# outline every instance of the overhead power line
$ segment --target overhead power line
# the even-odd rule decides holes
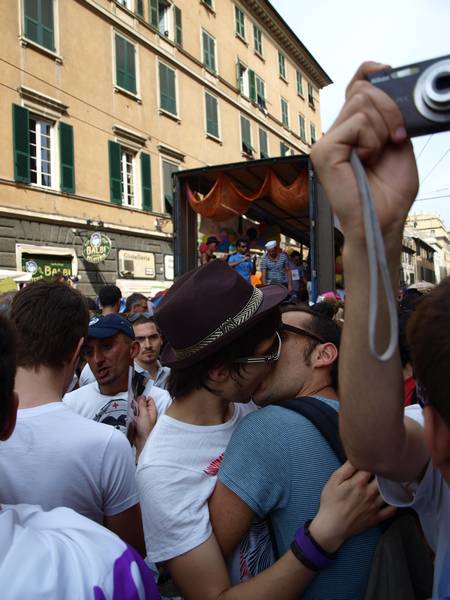
[[[419,185],[423,185],[424,182],[434,170],[440,163],[450,151],[450,147],[438,160],[427,174],[424,179],[423,178]]]

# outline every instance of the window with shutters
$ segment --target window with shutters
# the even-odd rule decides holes
[[[302,97],[303,97],[303,82],[302,73],[297,68],[296,73],[296,78],[297,94]]]
[[[268,136],[267,132],[263,129],[259,128],[259,143],[260,159],[264,159],[269,157],[268,142]]]
[[[211,10],[214,10],[214,5],[213,0],[200,0],[202,4],[203,4],[208,8]]]
[[[205,91],[205,100],[206,122],[206,130],[207,134],[215,138],[220,139],[219,125],[218,104],[218,99],[214,96]]]
[[[252,70],[238,60],[236,70],[237,68],[237,86],[241,94],[249,98],[258,105],[261,110],[266,110],[266,93],[265,82]]]
[[[263,53],[262,35],[262,31],[255,25],[253,26],[254,40],[254,49],[255,53],[262,57]]]
[[[314,93],[314,89],[311,83],[309,81],[308,83],[308,100],[309,106],[314,109],[315,109],[315,102]]]
[[[28,39],[53,52],[56,50],[55,45],[55,24],[54,20],[55,12],[55,0],[22,0],[23,12],[23,26],[24,36]]]
[[[116,74],[116,85],[120,88],[129,92],[134,95],[137,95],[136,61],[136,46],[121,35],[115,34],[115,52]]]
[[[237,76],[237,86],[239,90],[240,94],[245,95],[243,96],[249,97],[249,77],[248,73],[249,71],[246,65],[239,61],[238,61],[236,66]]]
[[[168,161],[162,158],[162,180],[163,202],[164,212],[173,215],[173,183],[172,174],[179,170],[178,165]]]
[[[260,109],[265,110],[266,108],[266,100],[265,83],[261,78],[256,75],[255,77],[256,89],[256,101]]]
[[[174,4],[166,0],[149,0],[149,23],[158,31],[160,35],[165,37],[175,42],[177,45],[182,46],[183,41],[182,26],[182,11]]]
[[[147,210],[152,210],[152,193],[151,178],[150,155],[142,151],[139,152],[122,143],[114,141],[108,141],[109,163],[110,191],[110,199],[112,203],[121,206],[125,206]]]
[[[253,151],[251,135],[251,125],[248,119],[241,115],[240,119],[241,127],[241,148],[243,154],[249,157],[253,157]]]
[[[237,35],[245,40],[245,17],[244,13],[239,7],[235,6],[235,32]]]
[[[159,76],[160,98],[160,110],[171,114],[177,116],[176,78],[176,71],[172,68],[163,63],[159,62]]]
[[[47,187],[54,187],[54,166],[52,162],[54,154],[53,149],[54,144],[53,139],[53,124],[47,121],[34,116],[30,116],[29,121],[30,164],[30,180],[32,184]]]
[[[61,191],[68,193],[75,193],[74,151],[73,128],[67,123],[51,121],[37,114],[31,113],[27,108],[12,104],[13,130],[14,181],[55,189],[60,187]]]
[[[314,144],[317,140],[316,128],[314,124],[312,123],[310,123],[311,145],[312,144]]]
[[[279,75],[283,80],[287,80],[286,71],[286,60],[284,55],[280,52],[278,52],[278,57]]]
[[[282,123],[284,127],[289,128],[289,115],[288,102],[283,98],[281,98],[281,117]]]
[[[301,114],[299,114],[299,134],[302,141],[306,143],[306,136],[305,117]]]
[[[205,31],[202,31],[203,60],[204,68],[213,73],[216,73],[216,45],[215,38]]]

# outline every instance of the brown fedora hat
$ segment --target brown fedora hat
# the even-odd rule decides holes
[[[194,364],[217,351],[238,337],[280,303],[288,295],[285,287],[276,284],[255,288],[250,284],[237,272],[221,260],[214,260],[185,274],[177,280],[165,295],[155,313],[155,320],[166,341],[161,358],[165,365],[176,368],[183,368]]]

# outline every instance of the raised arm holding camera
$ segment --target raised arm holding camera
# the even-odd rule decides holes
[[[428,541],[436,553],[434,598],[448,598],[450,593],[450,386],[448,375],[450,368],[450,279],[444,280],[417,311],[410,332],[414,368],[426,398],[424,411],[417,405],[403,412],[401,364],[398,351],[387,362],[381,362],[369,349],[368,321],[369,287],[368,259],[359,189],[350,162],[351,153],[354,148],[365,167],[384,241],[392,285],[397,285],[404,222],[418,190],[418,175],[412,145],[407,136],[401,112],[392,99],[364,79],[370,74],[387,68],[376,63],[364,63],[349,84],[343,109],[327,134],[314,146],[311,156],[316,171],[342,227],[345,238],[343,256],[346,280],[346,315],[340,358],[341,435],[349,458],[354,465],[377,474],[381,490],[386,500],[398,506],[412,506],[418,513]],[[380,292],[378,299],[380,310],[377,325],[377,348],[385,347],[389,332],[387,306],[384,296]]]

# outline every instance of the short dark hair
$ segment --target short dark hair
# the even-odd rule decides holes
[[[289,305],[282,307],[282,313],[293,312],[301,312],[309,315],[312,317],[310,325],[308,329],[326,342],[334,344],[339,352],[341,337],[341,327],[331,318],[320,312],[315,311],[315,306],[311,307],[299,305],[296,306]],[[307,337],[307,343],[304,356],[306,364],[310,364],[310,358],[314,348],[322,342]],[[338,389],[338,366],[339,356],[331,366],[330,374],[332,387],[336,390]]]
[[[16,370],[16,337],[13,325],[6,317],[0,315],[0,435],[4,431],[14,403],[13,396],[14,385]]]
[[[139,303],[143,300],[147,301],[147,297],[144,294],[136,292],[134,293],[133,293],[127,298],[126,303],[126,311],[129,312],[132,308],[135,305]]]
[[[75,289],[55,283],[40,281],[25,288],[16,295],[12,303],[11,318],[16,327],[17,335],[17,365],[26,368],[34,368],[42,365],[53,369],[61,368],[70,357],[82,337],[87,337],[89,314],[86,303],[82,295]]]
[[[248,247],[249,242],[248,239],[244,238],[238,238],[236,242],[236,247],[242,244],[244,244]]]
[[[152,323],[154,324],[158,332],[160,333],[160,330],[153,316],[148,317],[143,314],[145,313],[141,313],[136,319],[132,321],[132,326],[143,324]]]
[[[254,325],[244,332],[242,336],[234,340],[217,352],[193,365],[182,369],[172,368],[168,383],[168,391],[172,397],[183,396],[201,388],[212,391],[208,386],[208,374],[211,369],[226,365],[230,369],[231,377],[238,378],[245,365],[233,362],[238,358],[252,355],[259,344],[273,335],[281,326],[280,311],[277,306]]]
[[[424,296],[411,316],[407,329],[407,335],[412,359],[413,371],[426,399],[439,413],[450,429],[450,382],[449,378],[450,366],[450,277],[447,277],[433,290]]]
[[[122,295],[120,288],[115,285],[104,285],[99,291],[98,296],[100,304],[103,308],[113,306],[117,304],[121,299]]]

